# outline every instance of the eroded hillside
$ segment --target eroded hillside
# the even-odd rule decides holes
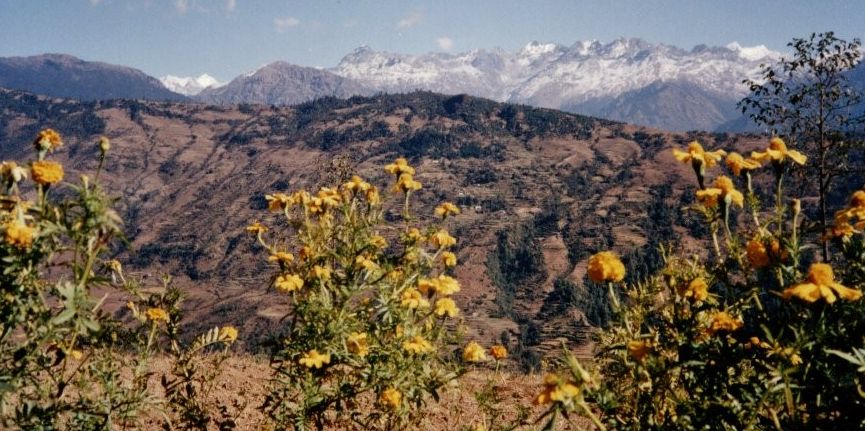
[[[251,220],[275,221],[266,211],[265,194],[321,185],[338,180],[334,160],[345,160],[362,176],[387,191],[389,178],[380,167],[403,155],[415,165],[424,188],[418,193],[422,214],[432,215],[432,207],[443,200],[454,201],[464,210],[451,227],[459,239],[457,277],[464,286],[457,298],[473,335],[488,340],[505,340],[527,365],[537,361],[537,355],[557,346],[560,336],[588,342],[587,333],[606,318],[606,291],[584,284],[586,260],[591,253],[612,247],[623,256],[633,278],[657,266],[657,246],[665,242],[691,248],[696,216],[683,211],[694,191],[687,168],[673,162],[669,149],[696,137],[711,146],[750,147],[754,139],[716,135],[693,136],[660,132],[556,111],[497,103],[472,97],[416,93],[344,100],[324,99],[293,107],[242,105],[234,107],[128,101],[80,103],[0,90],[0,157],[27,158],[30,141],[40,127],[55,127],[67,138],[60,155],[73,172],[92,172],[97,166],[96,138],[103,133],[113,141],[103,178],[117,194],[132,248],[118,251],[120,259],[155,285],[161,273],[171,274],[188,292],[189,323],[199,327],[227,321],[237,324],[250,345],[261,342],[261,328],[275,325],[287,310],[285,301],[268,287],[269,271],[265,256],[243,229]]]

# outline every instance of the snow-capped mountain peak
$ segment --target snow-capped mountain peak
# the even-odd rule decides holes
[[[172,75],[163,76],[159,79],[165,87],[174,92],[188,96],[196,95],[208,87],[217,88],[225,84],[205,73],[195,77],[180,77]]]
[[[741,46],[738,42],[735,41],[725,46],[729,49],[737,53],[743,59],[751,61],[758,61],[766,58],[773,59],[779,58],[783,54],[771,50],[764,45],[759,45],[748,47]]]

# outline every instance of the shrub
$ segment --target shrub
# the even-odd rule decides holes
[[[428,397],[438,398],[438,389],[457,377],[458,370],[442,349],[454,336],[445,324],[459,313],[451,296],[461,288],[444,270],[456,264],[456,256],[448,250],[457,242],[443,227],[417,225],[410,212],[411,193],[422,186],[413,178],[414,170],[403,158],[385,168],[397,179],[393,191],[402,201],[402,223],[391,226],[384,222],[379,190],[357,176],[337,187],[323,187],[314,195],[304,191],[266,196],[272,210],[279,212],[289,239],[272,236],[266,227],[256,222],[247,228],[269,253],[268,260],[276,266],[271,286],[289,298],[292,309],[286,317],[284,332],[272,355],[273,389],[265,401],[264,410],[278,427],[321,428],[328,424],[386,429],[401,428],[420,419]],[[459,212],[457,207],[446,202],[435,210],[441,220]]]
[[[709,231],[710,256],[677,257],[662,250],[663,269],[637,282],[614,288],[621,277],[608,277],[608,263],[599,264],[593,277],[591,261],[589,275],[596,282],[608,285],[615,316],[609,328],[601,333],[597,375],[586,371],[569,354],[564,357],[566,372],[548,376],[536,402],[551,406],[544,416],[551,425],[561,414],[580,413],[592,419],[598,429],[623,430],[788,429],[858,429],[865,425],[865,399],[857,382],[862,376],[861,352],[853,348],[865,343],[865,306],[861,299],[865,260],[865,244],[859,230],[865,223],[865,191],[856,192],[848,206],[837,213],[833,240],[842,252],[843,260],[831,263],[815,262],[820,237],[809,237],[801,230],[801,203],[783,198],[783,178],[792,167],[804,164],[806,158],[774,137],[767,151],[755,152],[748,159],[732,154],[725,159],[734,179],[719,175],[709,186],[705,176],[726,155],[724,151],[707,152],[696,142],[690,144],[687,152],[675,150],[676,158],[693,166],[700,186],[693,209],[703,215]],[[765,163],[771,166],[775,195],[773,211],[762,211],[750,177]]]

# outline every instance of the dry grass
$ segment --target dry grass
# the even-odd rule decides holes
[[[501,413],[493,425],[508,427],[515,425],[518,430],[538,430],[544,423],[534,423],[544,411],[542,407],[531,404],[540,387],[542,376],[538,374],[525,375],[507,371],[497,373],[491,368],[481,368],[469,372],[442,391],[440,403],[429,399],[428,411],[415,429],[435,431],[449,431],[472,429],[482,424],[488,429],[499,429],[490,426],[491,418],[480,407],[477,395],[490,385],[497,400],[490,405]],[[207,397],[206,401],[212,413],[216,414],[219,406],[226,406],[229,415],[235,419],[237,430],[268,430],[273,429],[259,409],[267,393],[271,371],[266,358],[241,354],[237,354],[229,357],[223,364],[212,391]],[[162,375],[170,373],[170,362],[166,357],[155,360],[150,387],[155,392],[161,392],[159,381]],[[156,429],[162,427],[161,414],[156,411],[150,411],[140,429]],[[574,422],[561,421],[556,429],[563,430],[589,429],[589,422],[580,418],[574,418]],[[519,411],[526,408],[526,418],[518,422]],[[351,429],[344,424],[329,429]]]

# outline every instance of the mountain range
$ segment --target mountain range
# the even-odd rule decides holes
[[[367,96],[379,93],[399,93],[421,90],[447,94],[465,94],[499,101],[555,109],[669,130],[741,131],[754,128],[735,107],[747,91],[741,80],[757,76],[761,64],[774,62],[781,55],[762,46],[744,47],[734,42],[725,47],[696,46],[688,51],[674,46],[622,38],[608,43],[581,41],[568,46],[558,44],[533,42],[514,52],[498,49],[481,49],[460,53],[435,53],[412,55],[377,51],[365,46],[353,50],[332,68],[310,68],[279,61],[265,65],[225,83],[205,74],[195,77],[164,76],[160,82],[135,69],[80,60],[66,55],[48,55],[0,59],[0,86],[54,96],[78,98],[84,100],[123,98],[192,101],[217,104],[254,104],[291,105],[325,97]],[[865,87],[865,72],[859,71],[850,75]]]

